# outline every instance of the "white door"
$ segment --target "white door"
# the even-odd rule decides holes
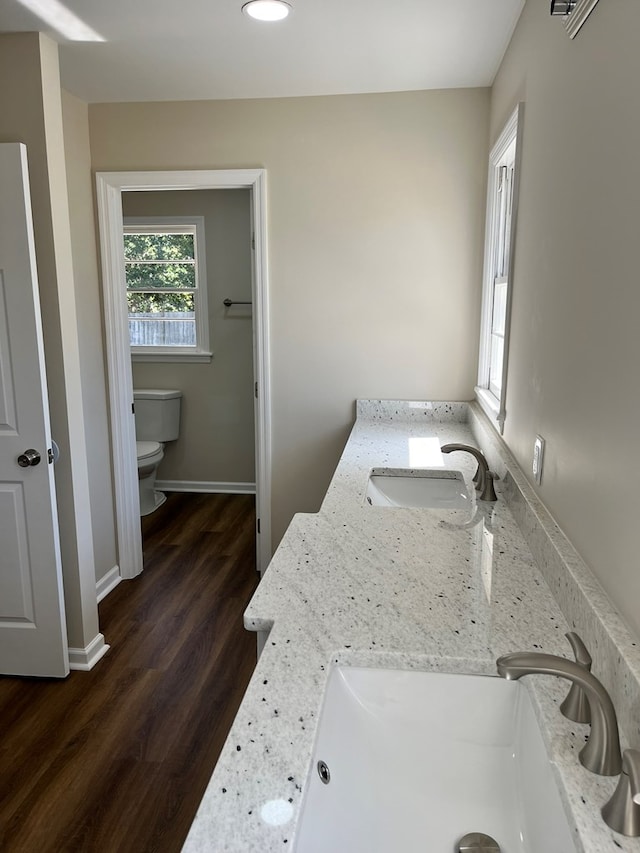
[[[16,143],[0,144],[0,674],[66,677],[69,671],[53,468],[49,461],[50,435],[39,301],[27,166],[26,146]]]

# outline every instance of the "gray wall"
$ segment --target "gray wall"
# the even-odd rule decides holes
[[[513,287],[513,313],[505,437],[525,472],[529,472],[535,434],[540,432],[547,440],[543,483],[539,494],[635,632],[640,632],[640,577],[637,539],[638,511],[637,480],[640,473],[637,448],[640,399],[638,394],[640,293],[638,282],[638,233],[640,210],[640,112],[638,108],[640,5],[636,0],[600,1],[574,41],[569,39],[560,20],[549,16],[547,3],[528,0],[494,85],[491,106],[491,135],[494,140],[517,100],[525,100],[521,189]]]
[[[99,289],[95,229],[92,217],[86,214],[93,206],[93,193],[89,145],[88,106],[64,91],[62,98],[66,165],[70,215],[72,255],[79,323],[78,338],[81,356],[80,364],[85,400],[84,412],[88,459],[89,489],[96,582],[104,577],[117,564],[107,401],[102,348],[95,345],[102,337],[100,293]]]
[[[158,471],[158,479],[176,481],[197,481],[205,483],[255,483],[255,468],[252,317],[250,307],[225,308],[222,303],[225,297],[251,301],[250,197],[248,189],[225,190],[123,193],[123,212],[125,216],[149,216],[196,215],[205,217],[207,278],[210,345],[215,355],[210,364],[152,363],[133,362],[134,388],[177,388],[183,391],[180,438],[165,447],[165,457]]]
[[[295,511],[317,511],[354,418],[354,400],[358,397],[471,399],[476,376],[488,131],[489,90],[474,89],[371,95],[234,101],[90,105],[89,112],[93,169],[102,170],[265,167],[267,171],[273,403],[273,532],[276,545]]]
[[[636,252],[639,187],[640,118],[636,108],[640,62],[636,34],[640,28],[640,5],[634,0],[599,3],[575,41],[569,41],[560,20],[549,17],[547,4],[528,0],[491,94],[490,123],[486,89],[286,100],[92,105],[89,110],[93,168],[100,170],[265,167],[268,171],[274,403],[274,530],[276,542],[295,510],[316,510],[352,421],[355,397],[470,398],[475,377],[487,149],[518,99],[526,100],[521,197],[516,248],[512,340],[505,437],[527,472],[535,434],[540,431],[548,441],[542,497],[636,632],[640,629],[640,583],[636,546],[635,433],[640,414],[637,386],[639,299]],[[17,99],[12,85],[3,127]],[[8,70],[21,67],[14,56]]]
[[[24,142],[27,147],[32,209],[41,306],[52,434],[60,446],[61,455],[55,470],[68,640],[71,648],[84,650],[98,635],[92,520],[89,503],[89,478],[85,420],[88,403],[86,382],[80,368],[79,310],[76,289],[81,283],[75,278],[70,229],[69,194],[66,179],[66,169],[57,45],[47,37],[36,33],[0,34],[0,142]],[[90,216],[92,211],[85,206],[84,215]]]

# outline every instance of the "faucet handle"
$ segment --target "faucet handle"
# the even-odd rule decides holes
[[[574,682],[571,687],[569,692],[560,706],[561,713],[567,718],[578,723],[591,723],[591,715],[589,702],[582,688]],[[573,650],[576,662],[587,671],[591,671],[592,659],[584,643],[578,634],[574,632],[567,632],[566,636]]]
[[[481,486],[480,492],[478,495],[478,500],[493,502],[497,501],[497,495],[496,495],[493,483],[497,475],[493,472],[487,469],[484,473],[484,479]]]
[[[622,770],[616,790],[610,799],[601,809],[601,813],[606,823],[615,831],[630,837],[640,837],[640,750],[628,749],[623,753]]]

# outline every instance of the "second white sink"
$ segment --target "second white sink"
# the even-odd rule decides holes
[[[372,506],[455,509],[466,509],[471,505],[470,497],[461,471],[420,469],[389,469],[381,468],[371,470],[365,497],[366,503]]]

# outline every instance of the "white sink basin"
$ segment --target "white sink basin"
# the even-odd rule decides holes
[[[481,831],[495,839],[503,853],[570,853],[575,847],[525,685],[495,677],[337,667],[330,674],[296,838],[296,853],[347,851],[351,853],[453,853],[464,834]],[[328,785],[322,782],[317,767],[319,761],[325,762],[331,775]]]
[[[470,497],[462,473],[458,471],[439,470],[373,469],[369,478],[365,499],[367,504],[374,506],[439,508],[444,509],[464,509],[470,506]]]

